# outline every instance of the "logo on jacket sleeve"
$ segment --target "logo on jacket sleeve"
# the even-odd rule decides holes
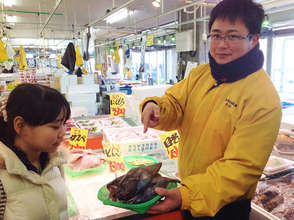
[[[238,105],[234,102],[232,101],[228,98],[226,98],[225,101],[225,105],[230,108],[233,107],[235,107],[235,109]]]

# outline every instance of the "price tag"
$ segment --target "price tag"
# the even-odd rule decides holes
[[[82,147],[86,148],[86,146],[88,135],[88,130],[86,129],[71,128],[69,140],[69,145],[73,147]]]
[[[166,132],[162,134],[160,134],[161,141],[164,147],[167,152],[170,159],[173,160],[178,158],[178,154],[179,144],[180,136],[177,130],[173,130],[173,131]]]
[[[7,83],[6,85],[6,89],[7,91],[11,91],[20,84],[15,82],[13,83]]]
[[[126,110],[125,103],[125,94],[123,93],[117,93],[115,94],[110,94],[110,112],[111,116],[124,116],[125,114],[125,108]]]
[[[119,145],[120,144],[115,143],[105,142],[103,142],[103,146],[104,152],[107,158],[108,163],[109,161],[109,166],[110,172],[116,173],[117,172],[124,172],[125,170],[125,166],[121,152]]]

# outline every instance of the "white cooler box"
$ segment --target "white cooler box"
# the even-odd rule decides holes
[[[136,126],[138,127],[118,128],[107,128],[103,129],[104,141],[109,142],[119,143],[121,151],[122,151],[123,155],[129,155],[156,154],[160,154],[165,153],[161,143],[160,137],[159,135],[163,132],[153,129],[148,129],[147,133],[143,134],[143,126]]]

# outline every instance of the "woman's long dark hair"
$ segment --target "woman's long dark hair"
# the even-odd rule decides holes
[[[7,116],[7,122],[5,122],[3,117],[0,117],[0,138],[3,138],[12,143],[13,143],[16,134],[14,129],[13,122],[15,117],[20,116],[23,118],[26,123],[32,126],[37,126],[52,122],[55,120],[61,111],[64,111],[64,120],[67,120],[70,116],[70,108],[69,104],[63,95],[58,91],[50,87],[37,84],[24,83],[17,86],[10,94],[8,98],[6,106]]]

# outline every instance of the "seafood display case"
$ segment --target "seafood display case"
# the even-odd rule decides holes
[[[294,125],[282,124],[280,131],[272,153],[264,170],[264,174],[258,183],[255,196],[252,201],[252,211],[250,220],[293,220],[294,218],[294,144],[294,133],[293,131]]]

